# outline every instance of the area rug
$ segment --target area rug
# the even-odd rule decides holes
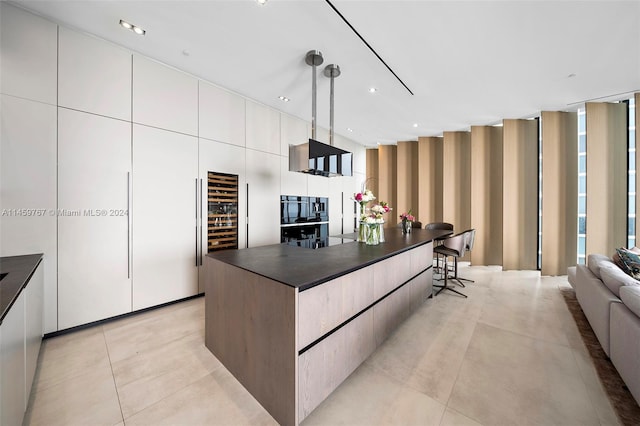
[[[560,288],[561,292],[568,307],[576,323],[578,329],[592,359],[601,382],[613,407],[620,421],[623,425],[636,426],[640,424],[640,408],[629,391],[610,360],[602,349],[596,336],[593,331],[576,298],[575,291],[571,288]]]

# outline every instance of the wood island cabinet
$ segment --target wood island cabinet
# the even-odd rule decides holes
[[[417,230],[408,236],[402,236],[399,228],[387,233],[385,243],[375,246],[352,242],[314,250],[282,244],[209,254],[205,259],[205,345],[280,424],[297,425],[337,388],[378,346],[432,294],[432,240],[447,233]]]

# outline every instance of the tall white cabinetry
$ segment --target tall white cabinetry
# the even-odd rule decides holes
[[[132,54],[107,42],[60,27],[59,31],[58,126],[58,213],[59,277],[58,290],[59,328],[63,329],[125,313],[131,311],[131,293],[132,277],[130,212],[131,208],[131,72]]]
[[[61,27],[59,31],[59,68],[60,72],[58,84],[59,92],[58,106],[65,107],[129,121],[131,120],[131,66],[132,56],[130,52],[95,38]]]
[[[137,310],[194,295],[198,293],[197,270],[198,257],[197,234],[198,230],[196,213],[199,202],[198,159],[198,141],[196,137],[134,124],[133,147],[133,309]]]
[[[198,293],[199,233],[197,210],[199,203],[198,156],[198,79],[139,55],[134,55],[133,66],[133,257],[133,309],[137,310],[194,295]]]
[[[57,250],[55,210],[56,206],[56,137],[57,25],[4,2],[0,2],[0,109],[0,209],[37,209],[41,215],[3,215],[0,221],[0,256],[8,256],[37,253],[44,253],[45,275],[45,330],[49,332],[57,329]]]
[[[133,59],[133,122],[187,134],[198,135],[198,80],[186,74],[139,55],[135,55]]]
[[[276,111],[251,101],[246,101],[246,175],[248,191],[248,233],[247,237],[248,247],[253,247],[270,244],[280,243],[280,194],[281,164],[280,151],[281,147],[280,132],[280,114]]]
[[[131,311],[131,229],[129,221],[131,174],[131,123],[86,113],[59,108],[58,125],[58,199],[59,203],[58,226],[58,249],[59,280],[58,284],[59,310],[59,328],[63,329],[125,313]]]
[[[276,244],[280,242],[280,164],[280,156],[272,154],[246,149],[246,175],[248,190],[248,247],[253,247],[271,244]]]

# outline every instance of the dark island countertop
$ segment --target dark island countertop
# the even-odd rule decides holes
[[[7,313],[26,285],[43,258],[43,254],[26,255],[5,257],[0,257],[0,273],[3,277],[0,281],[0,323],[1,325]]]
[[[385,242],[375,246],[353,241],[342,244],[316,249],[298,247],[285,244],[280,244],[237,250],[230,250],[207,254],[212,258],[296,288],[302,291],[377,262],[394,255],[414,248],[432,241],[436,238],[448,235],[451,231],[415,229],[408,235],[403,235],[400,228],[385,228]]]

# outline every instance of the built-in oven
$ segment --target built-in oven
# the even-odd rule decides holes
[[[281,242],[286,243],[297,241],[313,240],[314,241],[327,238],[329,233],[328,198],[324,197],[313,197],[303,196],[281,195]]]

